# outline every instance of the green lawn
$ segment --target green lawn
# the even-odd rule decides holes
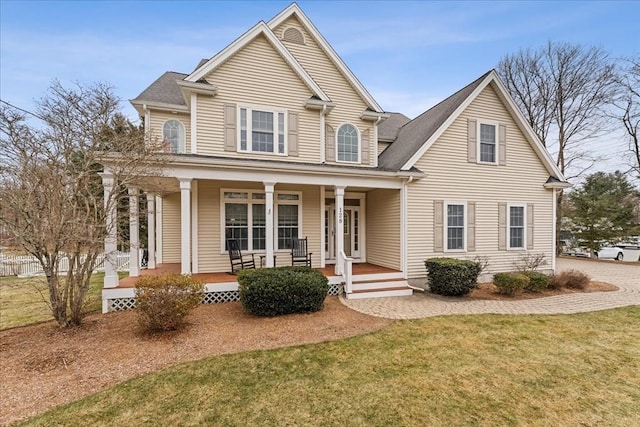
[[[25,425],[128,425],[238,425],[431,426],[503,426],[640,425],[640,307],[574,315],[534,316],[487,315],[442,317],[398,322],[376,333],[334,342],[216,357],[182,365],[129,381],[77,402],[57,408],[40,417],[28,421]]]
[[[53,319],[48,305],[49,297],[45,276],[27,278],[7,277],[0,277],[0,330],[46,321]],[[104,273],[94,273],[92,278],[86,302],[87,312],[101,311],[101,295]]]

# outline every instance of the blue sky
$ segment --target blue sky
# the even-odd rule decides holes
[[[299,1],[299,5],[382,107],[388,111],[399,111],[414,117],[495,66],[503,55],[528,47],[536,48],[550,40],[602,47],[617,58],[640,52],[640,37],[637,32],[640,2],[553,2],[549,1],[531,2],[367,2]],[[286,1],[236,2],[200,1],[163,2],[109,1],[24,1],[0,0],[0,96],[3,100],[29,110],[55,77],[66,84],[73,82],[89,83],[99,81],[111,83],[122,100],[132,99],[165,71],[190,72],[202,57],[208,59],[260,20],[267,21],[291,3]],[[614,157],[624,144],[605,141],[598,148]],[[135,110],[125,101],[122,108],[134,120]],[[605,169],[619,167],[611,159]]]

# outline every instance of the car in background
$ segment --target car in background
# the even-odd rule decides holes
[[[616,246],[608,246],[600,248],[600,250],[595,252],[595,259],[611,259],[619,261],[624,261],[624,249],[620,247]]]

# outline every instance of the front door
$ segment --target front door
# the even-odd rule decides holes
[[[360,258],[361,237],[360,222],[361,224],[360,206],[344,206],[343,224],[344,246],[345,254],[349,257],[356,259]],[[336,230],[335,225],[335,208],[332,204],[325,209],[325,253],[326,260],[335,260],[336,256],[335,249]]]

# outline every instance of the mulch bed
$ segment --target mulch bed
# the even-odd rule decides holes
[[[469,294],[468,297],[473,299],[490,300],[513,300],[532,299],[558,295],[574,293],[607,292],[619,290],[619,288],[611,284],[595,281],[590,281],[586,288],[582,290],[565,288],[556,290],[546,290],[542,292],[532,293],[534,292],[522,292],[512,296],[503,295],[498,293],[497,287],[491,283],[482,283]]]

